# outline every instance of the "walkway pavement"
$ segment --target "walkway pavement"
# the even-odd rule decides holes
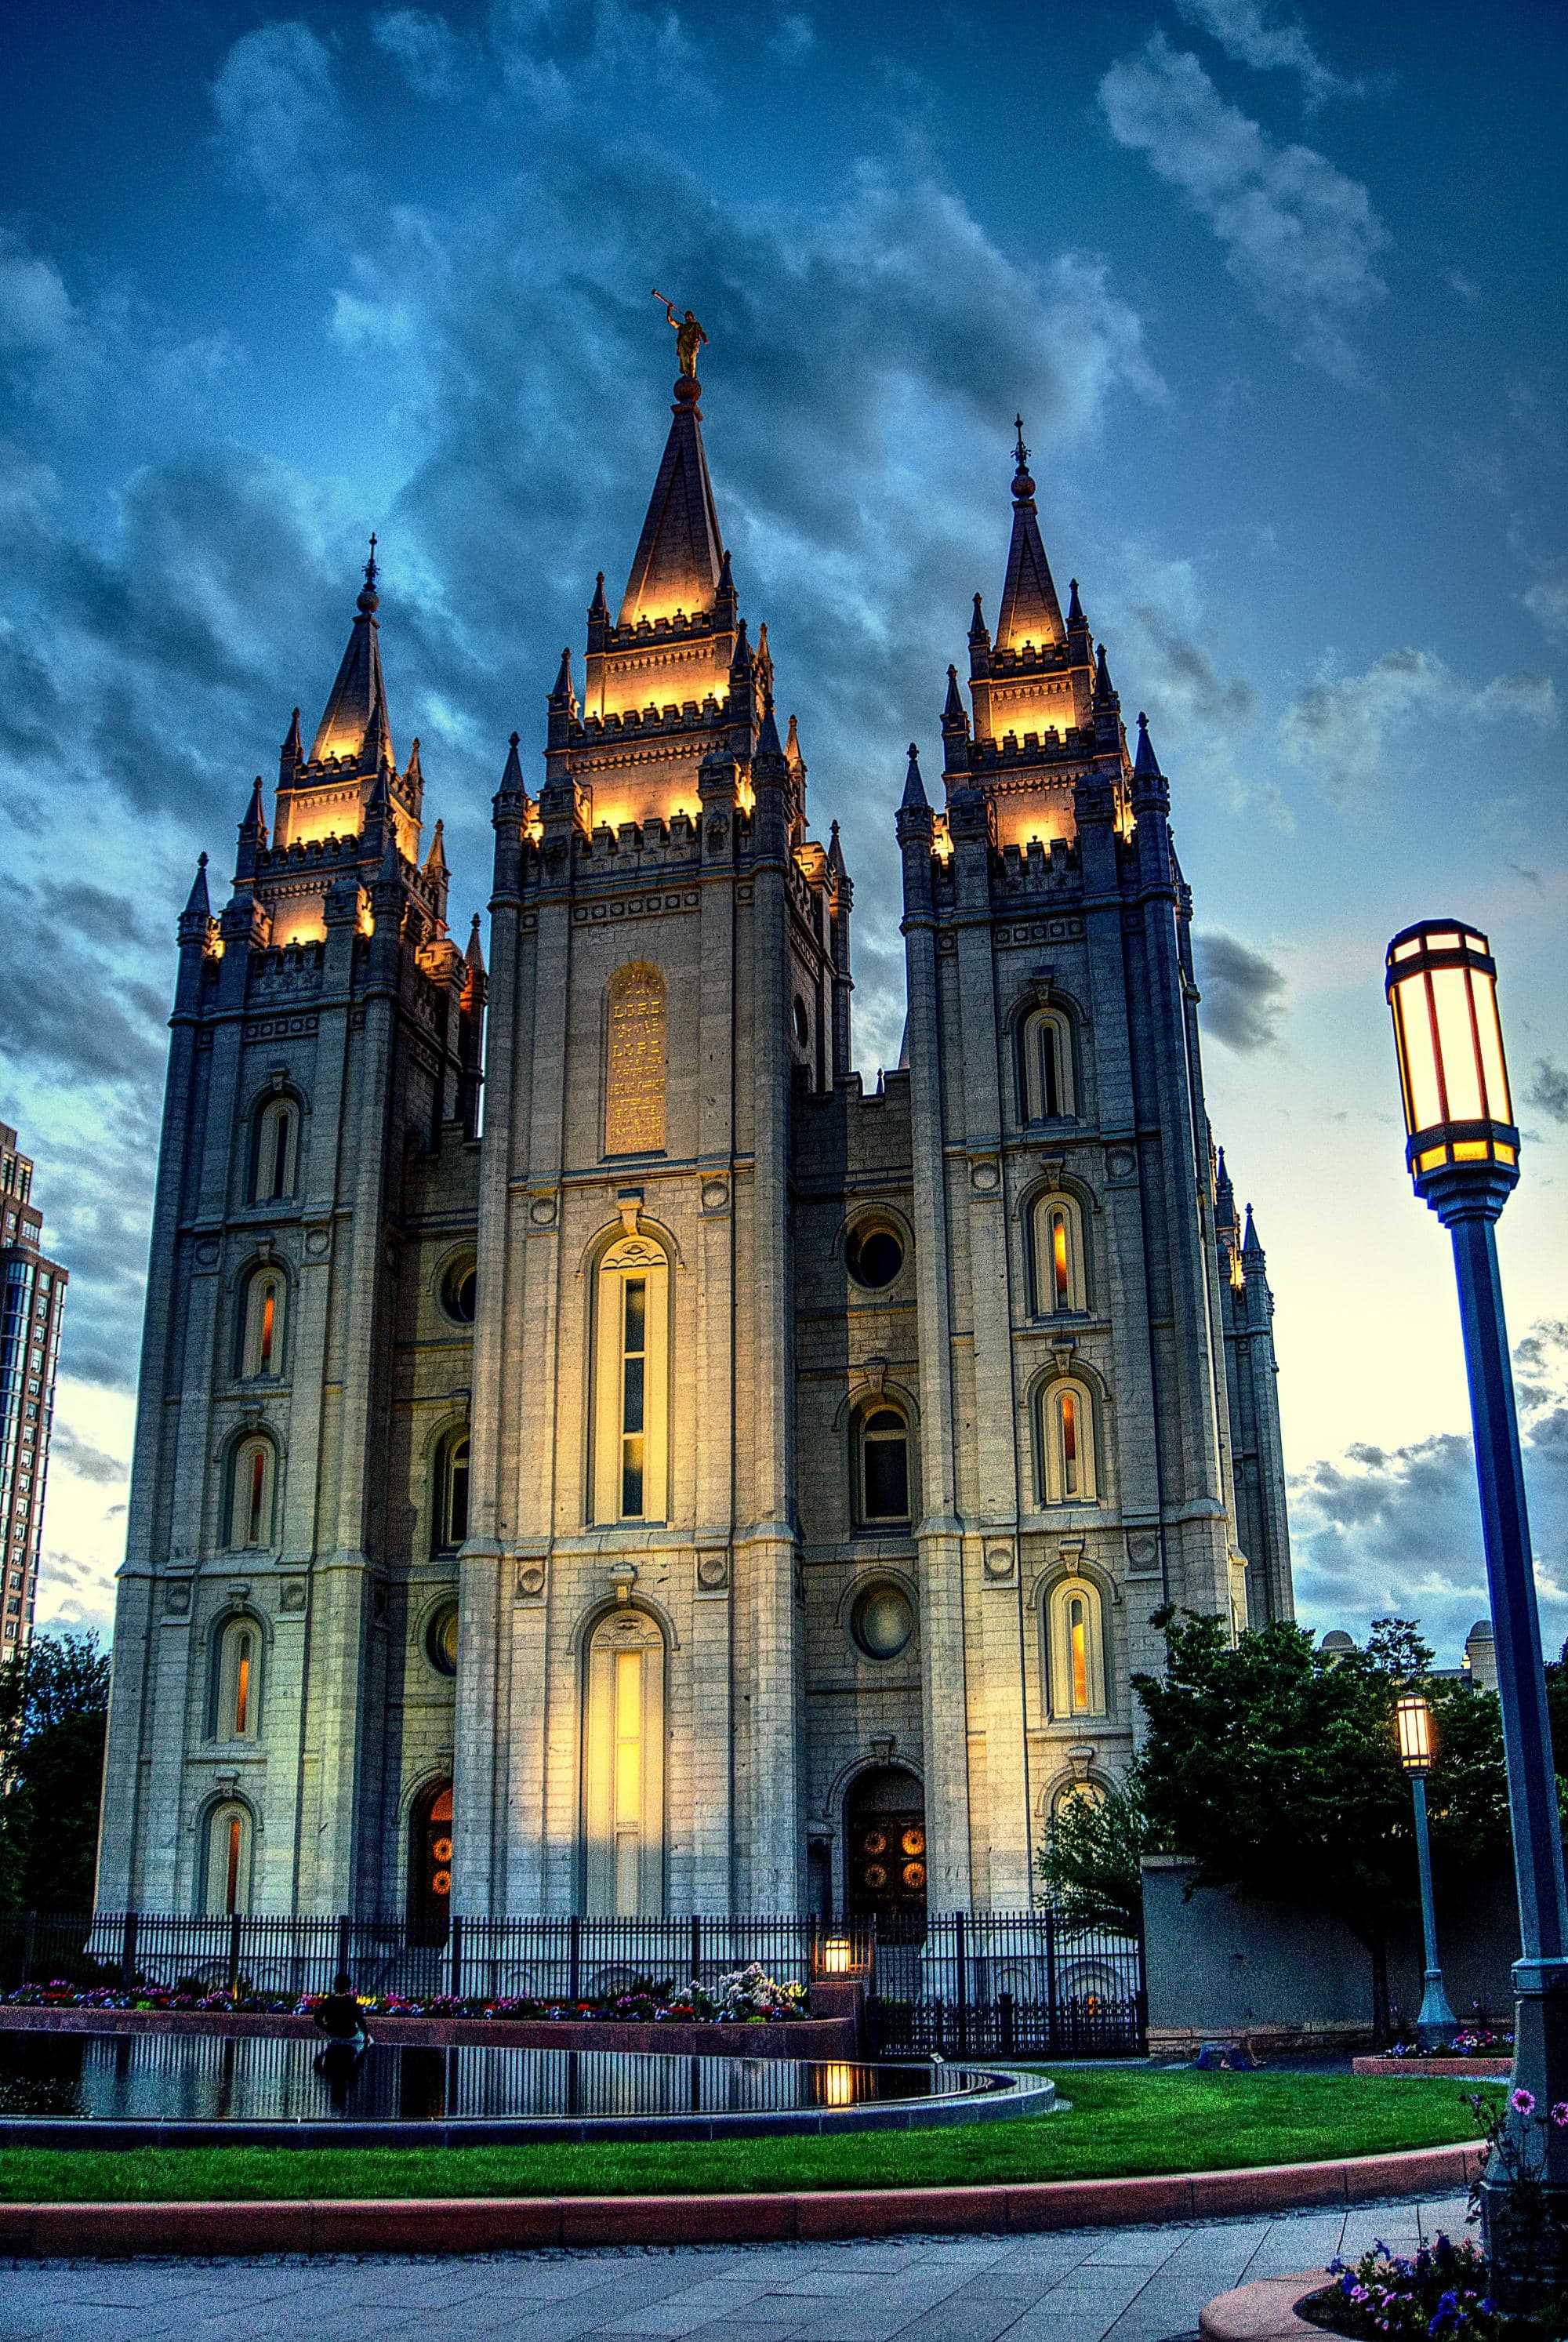
[[[0,2265],[0,2337],[5,2342],[394,2342],[439,2332],[464,2342],[563,2342],[605,2336],[634,2342],[1156,2342],[1193,2334],[1204,2301],[1243,2281],[1321,2266],[1338,2252],[1353,2257],[1377,2238],[1406,2250],[1438,2228],[1463,2231],[1463,2198],[1202,2224],[988,2238],[898,2239],[875,2243],[558,2251],[473,2258],[348,2258]]]

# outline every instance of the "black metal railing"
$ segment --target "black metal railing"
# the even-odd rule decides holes
[[[869,2019],[873,2041],[884,2054],[1116,2057],[1143,2054],[1146,2027],[1143,1948],[1138,1937],[1064,1920],[1047,1907],[1020,1911],[934,1914],[900,1940],[879,1929]]]
[[[327,1989],[335,1972],[346,1970],[365,1995],[597,2003],[641,1987],[707,1987],[754,1961],[781,1984],[845,1973],[865,1979],[870,2046],[890,2056],[1131,2056],[1143,2052],[1146,2016],[1142,1946],[1135,1937],[1070,1923],[1046,1907],[1021,1911],[932,1914],[920,1922],[827,1921],[817,1916],[453,1917],[438,1942],[402,1920],[343,1916],[0,1913],[0,1993],[57,1980],[82,1988],[150,1984],[172,1989],[298,1997]]]

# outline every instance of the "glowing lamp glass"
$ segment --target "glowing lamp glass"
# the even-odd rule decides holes
[[[1404,1770],[1412,1775],[1430,1771],[1435,1759],[1435,1743],[1430,1705],[1421,1694],[1413,1693],[1402,1696],[1396,1705],[1395,1716],[1400,1760]]]
[[[1386,990],[1393,1018],[1407,1137],[1407,1160],[1419,1190],[1435,1174],[1461,1167],[1516,1169],[1518,1146],[1496,1000],[1496,974],[1486,936],[1456,922],[1432,922],[1407,930],[1392,942],[1387,955]]]
[[[824,1974],[842,1975],[850,1973],[852,1968],[852,1947],[847,1938],[830,1937],[823,1944],[822,1959]]]

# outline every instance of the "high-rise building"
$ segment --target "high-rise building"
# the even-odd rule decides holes
[[[531,786],[515,734],[495,797],[490,956],[450,935],[441,825],[425,846],[419,743],[398,768],[385,685],[374,559],[320,726],[285,738],[271,824],[256,781],[220,914],[200,869],[182,919],[126,1558],[120,1586],[99,1895],[105,1907],[390,1911],[437,1929],[454,1898],[468,1913],[874,1910],[1025,1905],[1050,1814],[1118,1777],[1135,1747],[1134,1671],[1160,1665],[1159,1606],[1185,1604],[1241,1627],[1292,1608],[1270,1296],[1256,1228],[1243,1230],[1204,1115],[1187,886],[1172,846],[1169,786],[1142,717],[1133,742],[1077,590],[1059,604],[1020,438],[995,628],[974,600],[966,688],[948,668],[938,786],[874,743],[846,787],[883,772],[902,868],[909,1021],[903,1063],[867,1095],[851,1065],[851,881],[836,831],[813,837],[797,726],[780,725],[767,628],[749,629],[717,515],[694,378],[684,374],[624,596],[592,596],[583,665],[561,658]]]
[[[30,1201],[34,1163],[17,1150],[17,1131],[0,1124],[0,1535],[3,1538],[4,1586],[0,1656],[8,1656],[31,1639],[40,1566],[47,1468],[58,1350],[68,1272],[42,1254],[42,1212]]]

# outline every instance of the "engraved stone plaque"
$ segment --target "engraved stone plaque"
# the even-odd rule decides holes
[[[609,1006],[604,1151],[612,1155],[661,1150],[664,1144],[664,1107],[666,1017],[664,983],[656,968],[635,962],[618,970],[612,983]]]

